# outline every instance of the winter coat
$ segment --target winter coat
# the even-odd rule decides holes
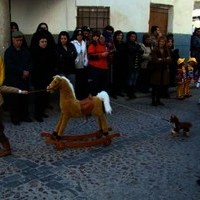
[[[143,51],[139,43],[135,42],[127,42],[127,50],[128,62],[128,66],[129,70],[134,69],[140,68],[141,64]]]
[[[32,62],[31,55],[29,51],[26,47],[21,47],[21,49],[17,50],[12,44],[11,46],[7,48],[4,55],[5,69],[5,84],[11,86],[13,86],[19,88],[28,90],[29,88],[30,80],[28,79],[23,79],[22,76],[23,75],[23,71],[29,71],[31,74],[32,66]]]
[[[191,38],[190,51],[191,51],[190,55],[191,57],[195,57],[197,61],[197,62],[198,70],[200,66],[199,62],[200,64],[200,37],[196,35],[192,35]]]
[[[56,60],[56,51],[55,53],[54,49],[48,48],[49,47],[43,49],[39,47],[32,50],[33,65],[32,80],[33,86],[36,86],[40,88],[46,88],[47,85],[51,82],[52,78],[55,74]]]
[[[152,52],[152,59],[151,64],[152,66],[151,71],[150,84],[153,85],[168,85],[169,83],[169,66],[172,60],[168,49],[164,48],[163,51],[163,53],[159,48],[155,48]]]
[[[115,51],[113,53],[114,56],[113,65],[118,68],[126,68],[127,66],[127,47],[125,43],[123,42],[119,43],[115,42]]]
[[[145,46],[142,42],[141,47],[142,48],[144,52],[142,56],[141,68],[143,69],[147,69],[148,68],[148,64],[151,59],[151,56],[152,48],[148,46]]]
[[[77,54],[75,46],[71,43],[70,42],[67,46],[67,49],[66,49],[61,45],[57,45],[56,51],[57,59],[56,69],[56,73],[61,74],[67,75],[70,74],[74,74],[75,72],[75,60],[77,56]]]

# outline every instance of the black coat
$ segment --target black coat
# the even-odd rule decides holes
[[[164,85],[168,85],[170,80],[169,77],[169,65],[170,65],[172,61],[170,53],[168,49],[166,48],[165,47],[162,53],[160,50],[161,49],[155,48],[154,49],[152,52],[152,59],[151,63],[152,67],[150,82],[151,85],[160,85],[158,86]]]
[[[115,47],[114,55],[114,59],[113,63],[115,67],[120,67],[118,68],[127,67],[127,47],[125,43],[124,42],[118,43],[116,42],[114,43]]]
[[[56,73],[66,75],[70,74],[74,74],[75,72],[75,60],[77,56],[77,52],[75,47],[72,43],[68,43],[67,48],[68,49],[64,49],[62,45],[57,45],[56,52],[57,58],[56,69]]]
[[[4,84],[11,86],[17,87],[21,89],[25,89],[28,90],[29,88],[29,83],[30,83],[29,79],[26,79],[26,80],[22,78],[23,72],[24,71],[29,71],[31,74],[32,66],[33,68],[32,63],[31,55],[29,51],[26,47],[23,47],[19,50],[18,50],[12,45],[6,49],[4,56],[5,66],[5,79]]]
[[[38,48],[32,49],[31,53],[32,53],[33,64],[32,81],[33,86],[35,86],[38,88],[46,88],[47,85],[51,82],[52,78],[55,74],[56,60],[56,53],[54,50],[47,47],[48,48],[43,49],[39,47]]]
[[[139,43],[135,42],[127,42],[127,48],[128,64],[128,68],[130,69],[139,68],[141,65],[142,60],[142,56],[144,52],[141,47]]]

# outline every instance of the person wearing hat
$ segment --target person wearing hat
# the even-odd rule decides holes
[[[5,80],[4,84],[7,85],[14,87],[21,88],[22,90],[26,90],[28,91],[30,87],[30,77],[32,66],[32,62],[31,55],[28,49],[24,46],[23,45],[23,33],[20,31],[13,31],[11,37],[12,35],[12,41],[11,45],[7,48],[4,55],[5,69]],[[25,95],[10,94],[8,98],[7,98],[11,120],[14,125],[20,125],[21,121],[28,122],[32,122],[31,118],[29,116],[29,96],[27,95],[23,96]]]
[[[81,28],[83,32],[83,39],[86,43],[87,48],[91,40],[91,36],[90,31],[91,33],[90,27],[86,26],[84,26]]]
[[[188,63],[187,72],[187,76],[185,84],[185,96],[186,98],[192,96],[191,93],[190,88],[192,80],[193,82],[194,80],[194,73],[195,67],[197,63],[196,58],[192,57],[190,57],[187,62]]]
[[[4,62],[1,56],[0,57],[0,144],[2,145],[3,149],[0,150],[0,157],[3,157],[11,154],[11,148],[9,140],[4,133],[4,126],[2,120],[3,108],[2,110],[3,101],[4,103],[2,93],[9,93],[24,94],[28,94],[28,91],[21,90],[17,88],[13,87],[7,86],[2,85],[5,77],[4,74]]]
[[[11,35],[12,37],[12,32],[19,31],[19,27],[17,23],[15,22],[11,22],[10,25]],[[24,36],[23,37],[23,44],[22,45],[26,47],[28,47],[28,45]],[[11,41],[12,43],[12,38]]]
[[[187,66],[185,63],[185,58],[179,58],[177,61],[177,75],[176,79],[177,83],[177,89],[176,94],[177,94],[176,96],[178,100],[183,100],[185,97],[185,84],[187,76],[186,74]]]
[[[12,38],[20,38],[24,36],[22,32],[20,31],[15,31],[13,32],[12,33]]]

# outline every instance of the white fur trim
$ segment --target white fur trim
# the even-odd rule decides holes
[[[104,91],[103,91],[97,94],[98,99],[99,98],[103,101],[105,108],[105,110],[107,114],[111,114],[112,110],[110,103],[110,99],[108,93]]]
[[[190,136],[190,132],[188,131],[189,132],[184,132],[185,136],[189,137]]]
[[[173,130],[175,129],[172,129],[171,132],[173,134],[177,134],[179,133]]]

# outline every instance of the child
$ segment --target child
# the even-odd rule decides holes
[[[191,82],[194,81],[194,72],[195,66],[197,63],[196,59],[194,57],[190,57],[188,61],[187,60],[188,65],[187,76],[185,84],[185,97],[189,97],[192,96],[190,90]]]
[[[185,58],[179,58],[177,62],[177,73],[176,77],[177,85],[177,99],[179,100],[183,100],[185,97],[185,84],[187,76],[187,66],[185,62]]]
[[[2,86],[2,85],[4,78],[4,63],[2,58],[0,55],[0,143],[1,143],[3,147],[4,148],[0,150],[0,157],[6,156],[11,154],[11,149],[9,141],[9,139],[5,136],[4,131],[4,126],[2,122],[2,117],[3,111],[2,106],[3,102],[3,98],[1,93],[15,93],[24,94],[28,94],[28,91],[21,90],[17,88],[13,87],[6,86]]]

